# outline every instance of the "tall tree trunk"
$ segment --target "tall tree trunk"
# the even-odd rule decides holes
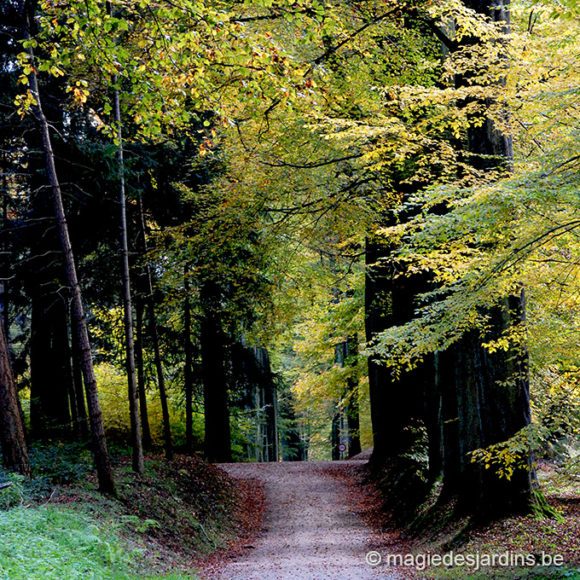
[[[418,441],[417,427],[424,421],[423,399],[426,390],[431,388],[434,378],[431,361],[427,361],[411,371],[402,373],[399,377],[374,358],[369,357],[369,385],[374,444],[371,465],[378,468],[407,454]],[[427,283],[423,275],[404,275],[404,265],[398,264],[393,257],[394,248],[374,240],[367,240],[366,260],[367,266],[365,308],[367,341],[391,326],[405,324],[415,316],[416,302],[418,295],[425,290]],[[406,219],[402,213],[399,218]]]
[[[345,399],[347,401],[345,409],[349,438],[347,456],[349,458],[361,453],[360,432],[359,390],[358,381],[356,377],[350,376],[347,380],[347,387]],[[348,337],[345,343],[345,364],[352,367],[356,364],[356,359],[358,356],[358,337],[353,335]]]
[[[381,248],[376,240],[369,236],[366,241],[365,250],[365,326],[367,343],[372,341],[376,335],[388,327],[387,310],[389,306],[386,288],[386,275],[377,267],[378,261],[382,254]],[[385,365],[375,356],[369,356],[368,363],[369,389],[372,431],[373,437],[373,450],[370,463],[375,466],[384,465],[389,455],[389,430],[383,414],[390,404],[388,390],[389,372]]]
[[[93,366],[91,347],[74,257],[69,234],[60,185],[56,169],[48,123],[43,111],[32,49],[29,49],[32,71],[29,76],[30,88],[36,103],[33,108],[40,128],[47,175],[51,188],[56,218],[57,229],[65,261],[66,278],[72,297],[72,310],[75,338],[79,342],[84,383],[87,393],[92,439],[92,449],[98,476],[100,492],[116,495],[116,492],[98,396],[97,384]],[[26,38],[30,41],[30,16],[28,17]]]
[[[85,391],[83,383],[83,378],[81,362],[81,355],[78,342],[75,339],[73,330],[71,341],[71,354],[72,362],[73,384],[75,391],[75,400],[77,407],[77,432],[82,438],[86,438],[89,434],[89,428],[87,418],[87,413],[85,403]]]
[[[136,305],[136,331],[137,339],[135,345],[135,357],[137,372],[137,378],[142,434],[143,445],[145,449],[151,449],[152,445],[152,439],[148,414],[144,357],[143,342],[144,338],[143,327],[143,318],[144,308],[142,299],[138,299]]]
[[[276,462],[278,458],[278,407],[276,387],[272,373],[268,351],[263,347],[254,347],[251,353],[256,362],[258,370],[257,378],[262,394],[262,401],[264,410],[265,420],[266,450],[265,448],[264,460],[270,462]]]
[[[532,496],[532,472],[529,458],[524,460],[523,469],[518,469],[510,479],[500,478],[497,473],[478,462],[471,462],[470,453],[474,450],[507,440],[530,423],[529,379],[526,348],[517,347],[491,354],[481,346],[482,342],[499,338],[509,326],[525,324],[525,300],[523,290],[521,295],[507,297],[503,304],[488,311],[490,329],[484,340],[476,331],[469,332],[450,351],[455,372],[453,390],[446,395],[455,399],[444,403],[444,407],[457,413],[457,431],[446,444],[456,444],[455,449],[446,450],[447,459],[444,463],[444,489],[447,495],[457,494],[464,509],[486,518],[529,509]],[[483,124],[479,123],[468,131],[468,148],[471,154],[469,163],[482,172],[493,171],[503,173],[511,169],[513,154],[511,137],[500,132],[492,119],[486,118]],[[465,0],[467,6],[497,22],[504,22],[506,33],[509,29],[509,0]],[[458,78],[458,85],[466,81]]]
[[[146,287],[146,301],[149,307],[149,325],[154,354],[154,363],[156,372],[162,412],[164,447],[166,459],[171,460],[173,457],[173,447],[168,404],[162,358],[160,348],[157,320],[155,312],[155,305],[153,291],[153,280],[150,266],[147,262],[145,266],[144,282]],[[143,256],[148,252],[147,243],[143,202],[141,197],[139,197],[139,225]]]
[[[5,238],[1,246],[3,255],[2,258],[2,274],[3,278],[2,283],[2,321],[7,341],[11,340],[10,339],[9,294],[9,283],[10,261],[11,259],[8,240]],[[7,168],[2,168],[3,175],[2,202],[2,232],[6,235],[8,228],[9,221],[8,212],[8,189]]]
[[[183,337],[184,345],[185,362],[184,373],[184,382],[186,413],[186,449],[189,454],[193,451],[193,397],[194,381],[193,372],[194,352],[191,331],[191,314],[190,291],[189,270],[186,265],[184,272],[184,316],[183,320],[184,328],[184,333]]]
[[[139,396],[140,415],[142,430],[142,440],[144,449],[151,449],[152,445],[152,440],[148,415],[145,369],[144,365],[143,332],[143,310],[144,312],[143,300],[138,296],[136,300],[135,312],[136,314],[136,332],[135,353],[135,360],[137,372],[138,398]]]
[[[8,347],[3,326],[0,323],[0,444],[2,451],[4,465],[7,469],[16,471],[26,476],[30,476],[30,468],[23,426],[18,404],[18,397],[12,371]]]
[[[126,364],[131,431],[132,453],[132,466],[134,471],[139,474],[144,474],[144,463],[141,424],[139,413],[138,397],[135,362],[135,353],[133,319],[129,258],[128,235],[126,204],[126,192],[122,124],[119,91],[115,89],[114,96],[114,114],[117,127],[117,157],[119,177],[120,232],[122,264],[122,286],[124,317]],[[114,83],[118,82],[116,77]]]
[[[149,313],[150,331],[153,344],[155,366],[162,410],[163,432],[165,457],[170,461],[173,457],[173,449],[168,402],[159,341],[158,329],[153,300],[151,298],[149,306]]]
[[[63,297],[53,292],[41,287],[32,295],[32,306],[30,352],[31,391],[30,410],[31,430],[33,437],[62,437],[70,434],[71,417],[69,404],[72,381],[69,352],[68,305]]]
[[[202,284],[200,291],[201,304],[204,310],[201,324],[200,335],[202,366],[202,376],[204,391],[205,430],[205,453],[208,460],[215,462],[228,462],[232,459],[229,415],[228,386],[226,367],[226,337],[222,327],[219,304],[220,291],[215,282],[207,281]]]

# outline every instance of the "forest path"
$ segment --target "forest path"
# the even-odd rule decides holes
[[[365,556],[370,549],[371,531],[354,511],[348,500],[348,488],[349,474],[354,466],[361,466],[361,461],[342,461],[338,462],[300,462],[225,464],[221,465],[232,477],[243,479],[256,479],[264,484],[266,503],[262,532],[246,554],[225,564],[221,569],[212,571],[207,577],[231,580],[317,580],[321,579],[356,580],[383,578],[396,578],[396,574],[381,574],[366,563]]]

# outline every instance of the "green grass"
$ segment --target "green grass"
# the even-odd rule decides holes
[[[74,508],[55,506],[39,506],[32,508],[18,507],[5,511],[0,511],[0,578],[13,580],[24,579],[82,579],[136,578],[132,572],[137,552],[129,550],[115,529],[111,525],[100,522]]]

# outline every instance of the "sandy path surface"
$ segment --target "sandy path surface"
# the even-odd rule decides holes
[[[220,465],[233,477],[258,479],[264,483],[266,498],[266,507],[262,532],[248,552],[238,559],[227,563],[219,571],[215,571],[206,577],[233,580],[312,580],[316,579],[359,580],[397,577],[385,573],[383,569],[381,574],[366,563],[365,556],[370,549],[369,545],[370,531],[347,503],[347,488],[344,481],[331,475],[331,470],[344,469],[352,462],[330,462],[326,463],[306,462],[287,463],[231,464]]]

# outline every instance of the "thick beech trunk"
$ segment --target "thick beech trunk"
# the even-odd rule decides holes
[[[383,364],[369,357],[369,382],[374,444],[371,464],[377,468],[409,452],[418,441],[418,426],[424,422],[425,411],[423,402],[427,391],[432,388],[434,377],[432,364],[429,359],[410,372],[404,372],[398,377]],[[427,282],[423,275],[404,276],[400,266],[392,260],[392,248],[373,240],[367,240],[366,258],[367,268],[365,307],[367,341],[391,326],[404,324],[414,318],[417,296],[426,289]]]
[[[88,331],[74,257],[70,239],[61,190],[56,169],[48,123],[43,111],[36,73],[33,65],[33,71],[29,77],[31,90],[37,104],[33,107],[40,128],[47,175],[52,194],[58,234],[64,256],[66,279],[71,295],[74,338],[79,342],[84,383],[87,393],[92,439],[92,448],[98,476],[100,490],[104,493],[115,494],[116,492],[99,402]],[[33,59],[32,50],[29,56]]]
[[[482,342],[499,338],[511,324],[525,324],[525,301],[523,290],[520,295],[505,298],[504,303],[487,312],[491,328],[483,339],[474,330],[465,336],[444,355],[454,370],[453,375],[447,379],[453,385],[444,392],[444,407],[447,420],[457,424],[447,433],[444,467],[444,490],[446,495],[457,495],[464,508],[484,518],[529,509],[532,496],[532,472],[528,460],[524,459],[524,464],[510,479],[500,478],[494,469],[486,469],[480,462],[472,463],[470,452],[509,439],[530,422],[529,383],[527,353],[524,347],[501,350],[491,354],[481,346]],[[513,154],[511,137],[499,132],[492,119],[487,118],[482,125],[474,127],[468,131],[468,148],[471,154],[470,163],[480,171],[506,172],[511,168]],[[509,0],[465,0],[467,6],[497,22],[505,22],[505,30],[509,31]],[[466,80],[458,79],[458,84],[463,84]]]
[[[3,463],[6,468],[28,476],[30,475],[30,468],[24,430],[18,403],[18,397],[11,367],[9,352],[3,325],[0,323],[0,444],[2,451]]]
[[[387,290],[387,279],[385,273],[376,265],[383,252],[378,242],[369,236],[366,241],[365,256],[366,275],[365,280],[365,321],[366,339],[369,343],[379,333],[388,327],[388,312],[389,304]],[[379,466],[385,463],[389,455],[389,429],[384,414],[392,403],[389,399],[388,385],[389,381],[389,372],[386,366],[374,356],[370,356],[368,360],[369,390],[373,442],[373,450],[371,458],[371,464]]]

